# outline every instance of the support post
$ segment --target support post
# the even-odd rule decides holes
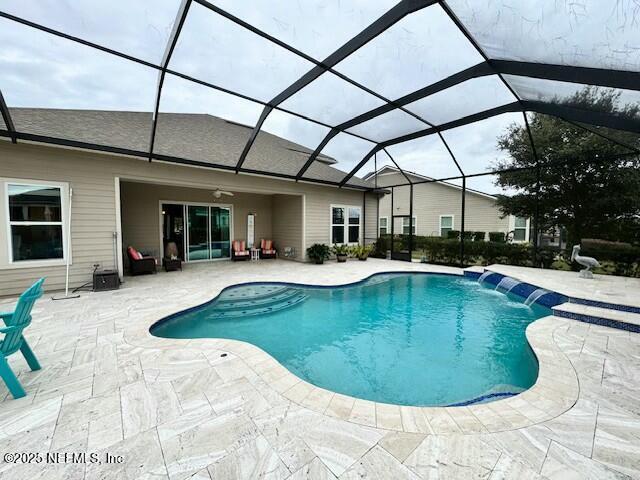
[[[464,242],[465,220],[465,208],[466,186],[466,178],[464,175],[462,178],[462,186],[461,209],[460,246],[460,267],[464,267],[464,261],[465,247]]]
[[[539,235],[539,225],[540,205],[539,198],[541,183],[541,168],[538,162],[536,165],[536,189],[535,208],[533,230],[533,259],[534,267],[538,266]]]
[[[541,176],[539,159],[533,136],[530,127],[526,112],[523,112],[523,115],[528,136],[530,141],[532,152],[534,158],[536,171],[535,207],[534,211],[533,240],[532,262],[534,267],[537,267],[538,263],[538,236],[539,214],[539,204],[540,182]]]
[[[389,218],[391,223],[391,227],[390,232],[391,232],[390,241],[390,248],[391,258],[393,261],[394,257],[394,221],[394,189],[395,189],[392,185],[391,190],[391,205],[390,214]]]
[[[410,225],[409,234],[409,262],[412,262],[413,244],[413,184],[409,185],[410,191],[409,214],[410,218],[409,227]]]

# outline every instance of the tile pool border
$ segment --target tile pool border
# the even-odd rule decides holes
[[[549,315],[535,321],[527,327],[526,334],[528,342],[538,362],[539,368],[538,377],[532,387],[516,395],[486,403],[463,406],[444,406],[424,407],[395,405],[360,399],[317,387],[296,376],[269,354],[255,345],[242,341],[223,339],[172,339],[152,336],[149,327],[140,326],[125,333],[130,343],[165,348],[215,349],[233,355],[243,362],[263,381],[271,388],[293,403],[321,414],[358,424],[390,431],[413,433],[461,434],[491,433],[523,428],[555,418],[570,409],[577,401],[579,390],[577,375],[570,361],[555,342],[553,334],[557,328],[566,327],[570,321]],[[277,284],[318,288],[330,288],[358,285],[377,275],[400,274],[422,274],[464,277],[463,273],[416,271],[410,269],[376,272],[357,281],[344,284],[327,285],[309,284],[271,280],[239,283],[223,287],[214,298],[198,305],[176,311],[150,324],[153,326],[164,320],[211,303],[224,291],[239,285]]]
[[[485,268],[483,272],[465,270],[463,274],[466,277],[477,279],[485,273],[490,272],[492,273],[485,278],[486,282],[493,285],[498,285],[501,280],[508,277],[520,282],[507,293],[512,293],[522,298],[526,298],[537,289],[547,290],[547,293],[536,299],[534,303],[542,305],[548,308],[552,308],[563,303],[571,303],[624,312],[640,314],[640,307],[631,306],[564,295],[549,289],[544,288],[492,270]],[[554,310],[554,316],[566,318],[590,324],[599,325],[640,334],[640,325],[629,323],[623,321],[601,317],[594,315],[556,310]]]
[[[181,340],[191,347],[209,345],[240,358],[266,383],[277,392],[295,404],[325,415],[357,424],[387,430],[410,433],[457,434],[492,433],[512,430],[531,426],[555,418],[573,407],[578,399],[579,389],[577,374],[570,361],[555,342],[553,332],[558,328],[567,327],[567,321],[550,315],[535,321],[527,327],[526,333],[528,342],[538,361],[539,373],[535,384],[530,388],[516,395],[486,403],[467,405],[425,407],[390,404],[360,399],[318,387],[296,376],[269,354],[255,345],[243,341],[222,339],[203,339]]]

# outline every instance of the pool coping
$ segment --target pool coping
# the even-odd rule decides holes
[[[523,428],[555,418],[571,408],[577,401],[579,390],[577,375],[570,361],[555,342],[553,334],[556,329],[567,325],[569,321],[551,315],[532,322],[526,329],[527,340],[538,361],[539,371],[535,384],[519,394],[490,402],[465,406],[431,407],[402,406],[360,399],[318,387],[296,376],[269,354],[257,346],[243,341],[223,339],[170,339],[152,336],[150,327],[189,310],[197,309],[213,301],[226,289],[239,285],[273,283],[322,288],[358,285],[376,275],[416,273],[464,277],[464,273],[433,272],[408,269],[378,272],[347,284],[318,284],[312,285],[272,280],[231,284],[221,289],[211,300],[186,308],[172,308],[165,314],[148,314],[145,324],[125,329],[125,337],[130,344],[138,347],[206,349],[214,348],[239,358],[266,384],[293,403],[325,415],[365,426],[386,430],[411,433],[455,434],[491,433]]]

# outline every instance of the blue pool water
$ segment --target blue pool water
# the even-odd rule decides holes
[[[500,293],[471,280],[456,276],[427,274],[377,274],[362,283],[342,287],[324,288],[272,283],[240,285],[225,290],[215,299],[207,304],[160,321],[150,329],[153,335],[170,338],[226,338],[249,342],[265,350],[296,375],[317,386],[363,399],[405,405],[448,405],[519,392],[534,385],[539,365],[525,338],[525,329],[533,320],[551,314],[549,309],[536,305],[525,307],[521,298]]]

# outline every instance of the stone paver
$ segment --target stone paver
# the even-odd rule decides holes
[[[330,263],[320,266],[277,261],[242,264],[188,265],[184,271],[129,279],[119,291],[85,294],[79,299],[55,303],[44,297],[34,308],[33,323],[25,334],[44,367],[33,373],[18,354],[10,360],[29,396],[14,401],[0,383],[0,453],[87,453],[121,455],[122,463],[0,464],[0,478],[99,479],[328,478],[498,478],[640,478],[640,335],[550,316],[533,323],[526,334],[540,361],[540,378],[534,387],[516,397],[468,407],[422,408],[385,405],[336,394],[301,381],[259,348],[237,341],[214,339],[175,340],[151,337],[148,327],[165,316],[212,299],[226,286],[251,281],[284,281],[332,285],[358,281],[378,271],[435,271],[461,274],[460,269],[371,259],[366,262]],[[630,282],[599,280],[599,291],[609,293],[616,284],[628,286]],[[1,299],[0,310],[10,309],[15,299]]]

